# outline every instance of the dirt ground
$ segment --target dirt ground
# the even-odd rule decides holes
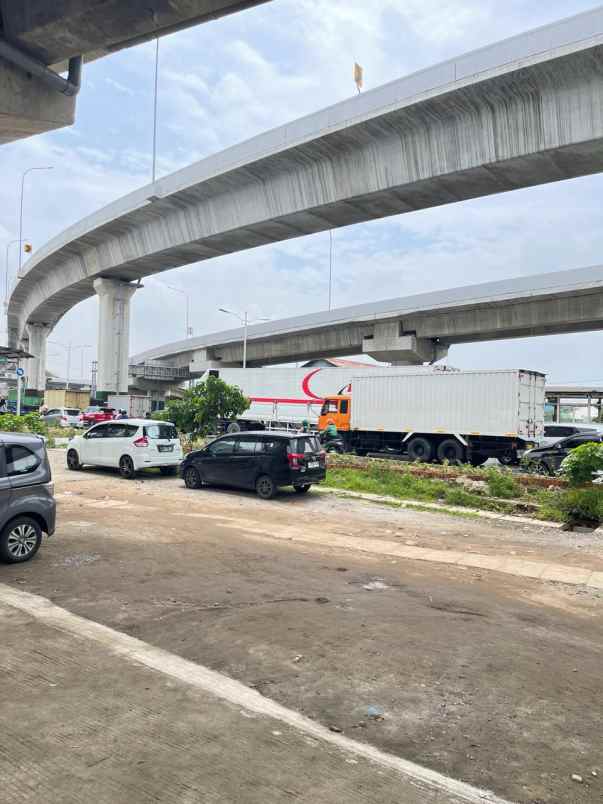
[[[304,498],[286,491],[275,500],[264,503],[251,494],[214,489],[189,492],[179,479],[151,475],[125,482],[112,472],[92,469],[72,474],[63,468],[64,453],[58,450],[52,454],[59,507],[57,533],[27,565],[0,568],[0,581],[46,597],[64,608],[237,679],[274,700],[357,739],[518,802],[535,804],[603,801],[602,716],[603,671],[603,591],[442,564],[387,557],[366,549],[367,540],[388,541],[554,562],[603,570],[603,543],[596,535],[404,510],[312,492]],[[333,547],[329,540],[343,535],[348,540]]]

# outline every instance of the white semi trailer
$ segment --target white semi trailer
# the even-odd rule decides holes
[[[237,386],[251,401],[250,408],[233,422],[224,422],[224,427],[231,432],[259,427],[274,428],[300,427],[303,421],[308,421],[310,425],[317,425],[324,399],[334,394],[349,393],[352,378],[386,376],[401,371],[392,367],[369,366],[365,368],[286,368],[280,367],[211,369],[203,375],[202,380],[212,373],[230,385]],[[445,367],[410,367],[403,369],[409,373],[430,373],[455,370]]]
[[[544,433],[545,375],[538,372],[523,370],[506,370],[409,373],[407,369],[390,369],[386,376],[353,376],[349,392],[330,396],[324,402],[318,424],[322,430],[331,421],[335,423],[348,451],[354,451],[359,454],[386,449],[406,452],[412,460],[461,462],[470,461],[476,466],[493,456],[511,464],[519,451],[531,447]]]

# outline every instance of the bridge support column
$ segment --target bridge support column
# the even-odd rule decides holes
[[[384,362],[391,362],[395,365],[420,365],[424,363],[433,363],[445,357],[448,352],[448,346],[438,343],[432,339],[418,337],[414,334],[400,334],[400,325],[398,321],[376,322],[372,338],[364,338],[362,351],[377,360]]]
[[[46,367],[47,339],[52,327],[47,325],[34,323],[29,323],[27,327],[28,342],[27,343],[27,349],[34,357],[28,359],[25,367],[26,377],[26,387],[29,389],[43,392],[46,388]]]
[[[123,281],[101,278],[94,281],[94,288],[99,298],[98,361],[97,388],[100,392],[125,393],[128,389],[129,332],[130,314],[130,300],[138,286]]]

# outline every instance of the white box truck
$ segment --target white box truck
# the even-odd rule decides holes
[[[362,454],[387,449],[405,452],[411,460],[483,463],[490,457],[496,457],[504,463],[514,463],[520,451],[530,448],[544,433],[545,374],[524,370],[508,370],[408,373],[406,369],[391,370],[387,376],[353,376],[350,393],[334,395],[325,400],[318,423],[319,429],[325,429],[330,421],[336,425],[347,450]]]
[[[383,376],[401,371],[394,368],[374,365],[366,368],[298,368],[280,367],[211,369],[202,376],[201,381],[211,374],[217,376],[229,385],[237,386],[251,401],[250,408],[233,422],[223,422],[224,428],[231,432],[244,429],[300,427],[304,420],[316,427],[324,399],[331,395],[349,393],[352,378]],[[435,367],[408,367],[408,373],[429,373],[455,370],[439,366]]]

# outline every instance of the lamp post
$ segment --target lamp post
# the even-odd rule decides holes
[[[49,170],[53,169],[53,166],[41,166],[39,167],[32,167],[26,170],[22,173],[21,182],[20,207],[19,232],[19,242],[23,241],[22,231],[23,223],[23,213],[24,193],[25,177],[31,172],[37,170]],[[19,274],[21,273],[22,261],[22,252],[20,248],[19,255]]]
[[[67,344],[60,343],[62,342],[49,341],[51,344],[60,346],[65,349],[67,354],[66,377],[66,391],[69,391],[72,350],[79,349],[92,348],[91,345],[83,344],[73,346],[72,341]],[[82,371],[83,369],[83,352],[82,354]]]
[[[179,293],[185,297],[185,338],[191,337],[193,333],[192,328],[189,323],[190,319],[190,297],[188,293],[179,288],[165,284],[164,286],[173,291]]]
[[[235,312],[223,308],[219,308],[219,311],[237,318],[242,323],[244,328],[243,351],[243,368],[247,368],[247,350],[248,328],[249,325],[263,321],[267,321],[270,319],[266,317],[261,317],[252,321],[249,320],[248,315],[248,311],[245,311],[243,316]]]
[[[16,243],[24,242],[17,239],[13,239],[7,243],[6,247],[5,266],[5,304],[9,303],[8,302],[8,297],[9,275],[9,255],[10,247]]]

